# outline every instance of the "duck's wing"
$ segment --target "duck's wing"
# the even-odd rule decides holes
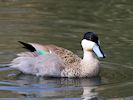
[[[77,56],[77,55],[70,51],[64,48],[54,45],[42,45],[34,43],[26,43],[18,41],[25,46],[23,47],[25,48],[32,52],[33,53],[37,52],[38,56],[40,54],[44,55],[43,54],[45,55],[46,53],[50,54],[54,54],[58,56],[64,63],[64,64],[68,66],[72,65],[75,66],[80,63],[81,59],[81,58]]]
[[[59,47],[55,45],[46,45],[43,47],[48,48],[46,49],[52,53],[56,54],[60,59],[64,61],[64,62],[67,66],[71,66],[71,65],[75,66],[80,63],[81,59],[80,57],[79,57],[71,51],[61,47]]]
[[[23,44],[24,48],[28,49],[31,52],[24,52],[17,54],[19,56],[17,57],[11,61],[10,66],[12,68],[18,69],[19,70],[24,73],[36,75],[45,76],[57,76],[57,77],[61,75],[61,72],[64,68],[64,63],[62,61],[56,54],[52,53],[46,48],[42,45],[31,43],[27,43],[21,42],[19,43]]]

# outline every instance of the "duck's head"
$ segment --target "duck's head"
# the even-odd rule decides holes
[[[100,47],[100,43],[97,35],[95,32],[86,32],[83,37],[83,39],[81,43],[82,46],[84,51],[90,52],[94,52],[95,53],[97,57],[101,58],[105,58],[105,54],[104,53]]]

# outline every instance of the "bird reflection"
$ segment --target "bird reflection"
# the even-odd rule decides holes
[[[18,74],[12,82],[14,84],[15,84],[18,90],[14,90],[18,93],[17,94],[21,95],[21,97],[32,97],[30,98],[37,97],[43,97],[47,99],[54,98],[76,98],[80,99],[87,100],[94,98],[97,98],[98,93],[95,90],[96,87],[101,84],[101,79],[100,77],[90,78],[50,78],[38,77],[30,75]]]

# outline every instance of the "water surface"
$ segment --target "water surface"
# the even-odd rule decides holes
[[[111,1],[103,0],[55,0],[0,0],[0,64],[0,98],[8,98],[7,100],[10,98],[39,98],[41,97],[47,99],[68,100],[66,99],[75,100],[79,100],[83,99],[88,100],[90,99],[95,100],[116,99],[133,100],[133,78],[132,80],[133,72],[133,51],[133,25],[132,27],[133,21],[133,0],[109,0]],[[61,46],[75,52],[78,56],[82,57],[82,50],[80,44],[84,31],[94,31],[98,33],[102,47],[107,55],[107,58],[101,61],[102,65],[101,77],[98,77],[90,79],[73,79],[51,78],[47,78],[37,77],[29,75],[24,75],[18,71],[14,70],[4,66],[7,64],[15,57],[18,52],[24,51],[18,43],[19,40],[29,42],[36,42],[44,44],[51,43]]]

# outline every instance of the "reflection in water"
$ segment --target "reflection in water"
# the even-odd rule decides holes
[[[60,78],[47,78],[37,77],[29,75],[25,75],[21,74],[15,78],[17,79],[13,81],[10,82],[13,84],[17,85],[16,87],[18,88],[14,89],[18,94],[20,94],[25,97],[40,97],[51,98],[55,97],[58,98],[62,98],[66,97],[69,98],[73,98],[73,95],[76,98],[81,98],[85,100],[89,100],[88,99],[97,97],[97,93],[93,90],[101,83],[101,81],[100,77],[92,78],[88,79],[88,78],[81,79],[77,78],[78,79]],[[80,96],[82,97],[79,97]]]

